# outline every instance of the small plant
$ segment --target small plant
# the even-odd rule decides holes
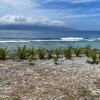
[[[74,49],[74,54],[77,56],[75,57],[79,57],[82,52],[82,49],[79,47],[75,48]]]
[[[57,58],[59,58],[61,53],[61,50],[60,49],[56,49],[55,51],[54,49],[54,52]]]
[[[40,59],[45,59],[46,51],[44,48],[42,48],[38,50],[39,58]]]
[[[8,52],[6,48],[0,48],[0,60],[4,60],[6,57]]]
[[[33,57],[33,55],[29,55],[28,58],[30,65],[34,64],[32,63]]]
[[[72,47],[70,47],[64,51],[64,55],[66,59],[71,59],[72,57]]]
[[[25,46],[21,47],[20,46],[17,50],[17,52],[16,52],[18,57],[20,60],[25,59],[26,59],[26,55],[27,51]]]
[[[91,54],[91,58],[93,62],[92,61],[93,65],[95,62],[96,64],[98,59],[97,54],[95,49],[93,50],[92,50]]]
[[[48,51],[48,59],[49,59],[53,58],[53,50],[49,50],[51,51]]]
[[[28,59],[30,64],[32,64],[32,61],[35,56],[35,50],[33,49],[29,49],[27,53],[28,55]]]
[[[90,46],[86,46],[85,48],[84,46],[84,54],[88,57],[92,56],[91,55],[91,50],[92,50]]]
[[[100,54],[98,54],[98,57],[100,63]]]

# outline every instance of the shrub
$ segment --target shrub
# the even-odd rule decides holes
[[[91,56],[93,63],[97,63],[98,58],[97,55],[95,48],[93,51],[92,49]]]
[[[74,48],[74,54],[77,56],[75,57],[79,57],[82,52],[82,48],[78,47],[76,48]]]
[[[57,58],[59,58],[61,53],[61,50],[60,49],[56,49],[55,51],[54,49],[54,52]]]
[[[29,55],[28,58],[30,65],[34,63],[32,63],[33,57],[33,55]]]
[[[48,51],[48,59],[49,59],[53,58],[53,50],[49,50],[51,51]]]
[[[44,48],[42,48],[38,50],[39,58],[41,59],[45,59],[46,51]]]
[[[86,46],[85,48],[84,46],[84,54],[88,57],[92,56],[91,55],[91,50],[92,50],[90,46]]]
[[[21,47],[20,46],[17,50],[17,55],[20,60],[25,59],[26,59],[26,55],[27,51],[25,46]]]
[[[98,54],[98,57],[100,63],[100,54]]]
[[[27,50],[27,54],[28,56],[31,55],[34,57],[35,57],[35,52],[34,48]]]
[[[0,48],[0,60],[4,60],[5,59],[8,52],[6,48]]]
[[[35,50],[33,49],[29,49],[27,53],[29,62],[30,62],[31,65],[32,63],[32,61],[35,56]]]
[[[66,59],[69,58],[67,59],[71,59],[72,55],[72,47],[70,47],[64,51],[64,55]]]

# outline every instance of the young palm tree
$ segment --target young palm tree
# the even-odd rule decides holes
[[[53,58],[53,50],[49,50],[51,51],[48,51],[48,59],[49,59]]]
[[[72,47],[70,47],[64,51],[64,55],[66,59],[71,59],[72,57]]]
[[[0,48],[0,60],[4,60],[6,57],[8,52],[6,48]]]
[[[91,55],[91,50],[92,50],[90,46],[86,46],[85,48],[84,46],[84,54],[89,58]]]
[[[42,48],[38,50],[39,59],[45,59],[46,54],[46,50],[43,48]]]
[[[34,59],[35,55],[35,51],[32,47],[32,49],[29,49],[27,52],[28,58],[30,65],[33,64],[32,61]]]
[[[95,64],[93,63],[98,63],[97,59],[98,61],[98,59],[96,50],[94,50],[96,49],[92,50],[91,54],[91,58],[93,62],[91,63]]]
[[[75,57],[79,57],[80,56],[82,52],[82,48],[78,47],[76,48],[74,48],[74,54],[77,56]]]
[[[22,46],[24,47],[20,47],[16,50],[18,51],[16,52],[19,59],[22,60],[22,59],[26,59],[26,57],[27,51],[26,46]]]
[[[98,57],[99,63],[100,61],[100,54],[99,52]]]
[[[54,52],[57,58],[59,58],[61,53],[61,50],[60,49],[56,49],[55,51],[54,49]]]

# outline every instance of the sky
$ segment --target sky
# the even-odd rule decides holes
[[[68,27],[75,28],[83,30],[100,30],[100,0],[0,0],[0,22],[1,24],[16,23],[27,23],[42,24],[59,25],[63,25]]]

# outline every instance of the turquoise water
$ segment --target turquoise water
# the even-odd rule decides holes
[[[47,32],[41,31],[14,31],[16,30],[10,31],[6,31],[7,30],[3,31],[0,31],[0,47],[4,47],[5,49],[5,47],[10,50],[14,50],[18,47],[20,47],[24,45],[25,45],[30,48],[33,47],[37,49],[38,48],[44,48],[48,49],[59,48],[65,48],[69,46],[83,46],[90,45],[96,48],[99,48],[100,50],[100,32],[98,31],[86,31],[78,32],[80,31],[76,32],[53,32],[45,31]]]

